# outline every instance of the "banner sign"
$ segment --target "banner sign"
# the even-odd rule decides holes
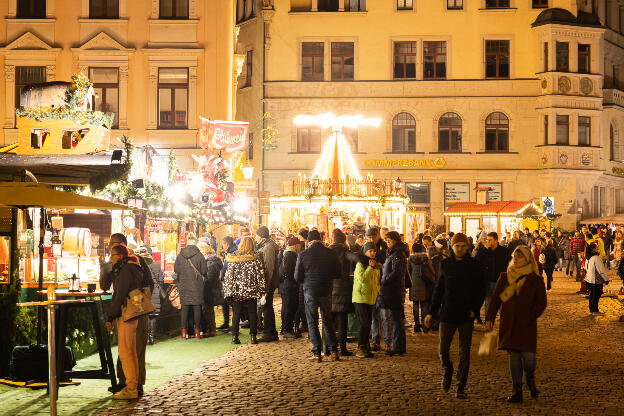
[[[207,148],[210,144],[214,149],[223,150],[230,152],[245,150],[249,145],[249,122],[210,120],[200,117],[200,142],[203,148]]]

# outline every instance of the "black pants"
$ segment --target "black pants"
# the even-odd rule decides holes
[[[307,321],[305,310],[305,305],[303,293],[303,285],[299,285],[298,292],[298,305],[294,320],[295,329],[300,327],[301,332],[308,332]]]
[[[439,328],[439,355],[446,376],[451,377],[454,371],[452,362],[450,359],[450,346],[455,332],[459,332],[459,357],[460,357],[457,375],[457,386],[461,391],[465,387],[468,377],[470,362],[470,352],[472,340],[473,320],[468,320],[463,323],[453,323],[441,322]]]
[[[257,335],[257,299],[249,299],[244,301],[236,301],[232,302],[232,336],[239,336],[239,321],[241,313],[245,308],[249,318],[250,335]]]
[[[282,300],[282,328],[284,333],[294,333],[294,326],[295,316],[297,312],[299,305],[299,287],[297,286],[295,287],[287,288],[282,290],[281,296]]]
[[[346,349],[347,338],[348,322],[348,312],[334,312],[333,315],[334,315],[335,327],[338,333],[338,344],[342,350]]]
[[[551,288],[552,283],[553,279],[553,275],[554,269],[548,268],[544,268],[545,274],[546,272],[547,282],[547,290],[550,290]]]
[[[189,314],[192,310],[193,316],[194,329],[200,329],[201,318],[202,312],[202,305],[181,305],[181,328],[185,330],[188,326],[188,322]]]
[[[357,311],[360,324],[358,336],[358,346],[367,348],[370,346],[369,341],[370,333],[371,329],[372,317],[374,306],[368,304],[356,303],[355,306]]]
[[[589,289],[590,294],[589,295],[589,309],[590,313],[593,312],[599,312],[598,305],[601,296],[603,292],[603,284],[592,284],[588,283],[587,285]]]
[[[225,326],[229,326],[230,312],[230,306],[228,302],[226,301],[224,301],[222,305],[222,311],[224,319],[224,324]]]

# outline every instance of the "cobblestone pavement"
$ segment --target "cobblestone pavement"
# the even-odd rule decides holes
[[[470,376],[467,389],[468,400],[457,400],[452,393],[445,394],[440,388],[441,370],[437,355],[437,334],[418,334],[408,331],[407,355],[390,357],[378,353],[373,359],[344,358],[339,362],[309,363],[306,359],[310,349],[307,339],[281,340],[277,343],[242,346],[220,358],[205,363],[193,372],[179,377],[157,389],[149,392],[139,401],[122,404],[101,414],[108,415],[165,415],[324,415],[382,415],[457,415],[502,414],[517,415],[624,415],[624,364],[622,358],[624,343],[624,324],[616,321],[624,311],[622,304],[614,298],[602,298],[600,307],[607,315],[603,317],[588,316],[587,299],[575,293],[579,284],[561,276],[556,276],[552,291],[548,296],[548,308],[539,323],[537,382],[541,392],[539,400],[528,399],[526,392],[524,404],[509,405],[504,401],[511,389],[505,352],[499,352],[491,358],[481,357],[476,354],[483,329],[477,324],[475,331]],[[457,343],[455,339],[452,350],[453,361],[457,364]],[[608,288],[614,290],[621,286],[617,279]]]

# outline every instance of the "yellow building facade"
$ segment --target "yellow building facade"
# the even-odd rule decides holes
[[[237,51],[254,57],[251,65],[245,67],[239,81],[237,119],[258,121],[266,111],[276,120],[280,141],[276,150],[263,151],[260,137],[254,140],[252,162],[265,190],[280,195],[283,181],[295,178],[299,172],[310,175],[331,128],[297,127],[292,120],[299,114],[359,115],[381,118],[381,126],[345,131],[362,177],[371,172],[376,178],[400,178],[411,200],[410,209],[428,211],[431,224],[444,224],[443,210],[454,202],[476,201],[476,187],[491,187],[490,199],[532,201],[540,205],[543,197],[553,198],[559,226],[570,230],[581,219],[624,212],[624,97],[622,80],[624,60],[624,13],[616,0],[379,0],[266,0],[258,3],[255,15],[236,19],[241,30]]]
[[[0,5],[0,54],[4,62],[0,70],[5,81],[0,84],[0,121],[4,127],[0,130],[0,142],[7,144],[16,143],[18,132],[15,122],[15,111],[21,89],[28,84],[55,81],[70,81],[73,73],[82,72],[90,77],[96,93],[94,109],[116,114],[110,141],[124,134],[132,138],[137,145],[151,145],[165,157],[173,148],[182,171],[193,167],[192,155],[199,147],[199,117],[231,121],[234,113],[237,69],[234,64],[235,24],[235,0],[204,1],[198,0],[1,0]]]

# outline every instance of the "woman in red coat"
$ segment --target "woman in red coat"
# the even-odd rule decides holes
[[[533,398],[537,398],[539,393],[535,384],[536,351],[537,347],[537,318],[544,312],[547,303],[545,287],[543,279],[538,273],[538,267],[534,257],[529,248],[525,246],[518,246],[514,252],[506,273],[501,273],[496,285],[486,316],[486,327],[488,331],[492,330],[497,313],[501,309],[499,333],[499,349],[508,350],[509,365],[513,386],[513,394],[506,401],[513,403],[522,401],[522,382],[523,370],[526,376],[526,382]]]

